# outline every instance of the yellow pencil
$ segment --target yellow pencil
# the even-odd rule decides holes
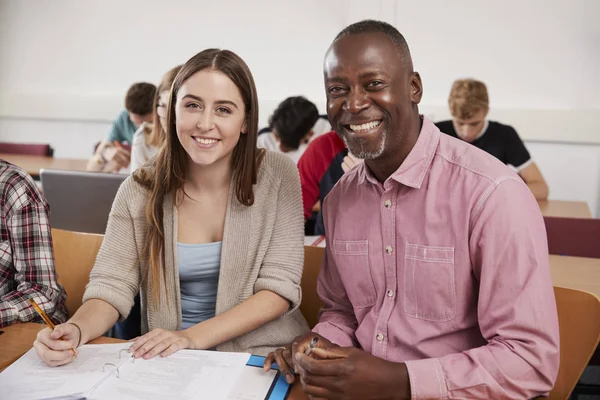
[[[36,311],[49,327],[50,327],[53,331],[55,327],[53,323],[43,310],[40,308],[33,298],[30,298],[30,302]],[[71,350],[74,356],[76,356],[76,352],[73,348],[69,349]]]

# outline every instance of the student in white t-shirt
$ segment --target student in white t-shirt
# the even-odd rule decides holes
[[[313,128],[319,119],[317,107],[313,103],[301,96],[296,96],[287,98],[279,105],[270,118],[269,125],[271,129],[271,133],[263,133],[258,138],[257,146],[260,148],[265,148],[272,151],[281,152],[293,159],[296,164],[305,150],[310,139],[314,133]]]
[[[166,73],[162,78],[155,95],[154,104],[155,111],[152,124],[147,123],[143,123],[135,133],[132,142],[130,171],[132,172],[143,165],[157,154],[161,144],[164,140],[166,127],[167,111],[168,104],[171,86],[181,66],[177,66]]]

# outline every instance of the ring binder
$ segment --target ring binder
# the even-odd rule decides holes
[[[116,377],[119,378],[119,367],[112,363],[106,363],[103,365],[102,372],[105,372],[105,367],[108,366],[113,366],[116,370]]]
[[[130,351],[127,347],[127,349],[121,349],[119,352],[119,359],[121,359],[122,355],[123,351],[124,352],[128,355],[132,353]]]

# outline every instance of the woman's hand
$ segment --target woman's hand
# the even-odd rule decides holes
[[[58,366],[70,363],[75,357],[71,349],[75,349],[80,341],[80,330],[74,325],[69,323],[65,323],[56,326],[54,330],[47,328],[40,331],[37,336],[33,346],[41,360],[49,366]]]
[[[131,353],[133,353],[134,358],[139,358],[150,359],[158,355],[162,357],[166,357],[182,349],[196,349],[193,341],[182,331],[170,331],[162,329],[155,329],[150,332],[136,339],[134,343],[130,348]]]

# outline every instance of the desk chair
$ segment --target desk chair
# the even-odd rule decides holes
[[[49,157],[53,157],[53,148],[48,144],[38,144],[20,143],[16,143],[0,142],[0,153],[13,154],[42,156]]]
[[[323,304],[317,293],[317,280],[325,252],[325,248],[309,246],[305,246],[304,270],[301,282],[302,294],[302,300],[300,309],[308,324],[311,329],[315,326],[318,320],[320,310]]]
[[[69,313],[69,317],[73,315],[82,304],[82,298],[87,284],[89,280],[90,273],[103,240],[103,235],[82,233],[68,231],[56,229],[52,229],[52,236],[54,251],[56,269],[58,276],[58,282],[65,288],[67,295],[66,301]]]
[[[67,295],[66,301],[70,318],[81,305],[86,286],[89,281],[90,273],[103,240],[104,235],[68,231],[57,229],[52,229],[52,234],[56,269],[58,276],[58,282],[65,288]],[[134,305],[129,316],[124,321],[116,323],[106,335],[112,337],[128,340],[141,335],[141,311],[139,295],[135,297]]]
[[[596,348],[600,340],[600,299],[592,293],[571,289],[556,287],[554,289],[558,313],[560,337],[560,364],[556,383],[550,394],[549,399],[568,399]]]
[[[550,254],[574,256],[577,257],[600,258],[600,219],[594,219],[564,218],[556,217],[544,217],[547,234],[549,250]]]

